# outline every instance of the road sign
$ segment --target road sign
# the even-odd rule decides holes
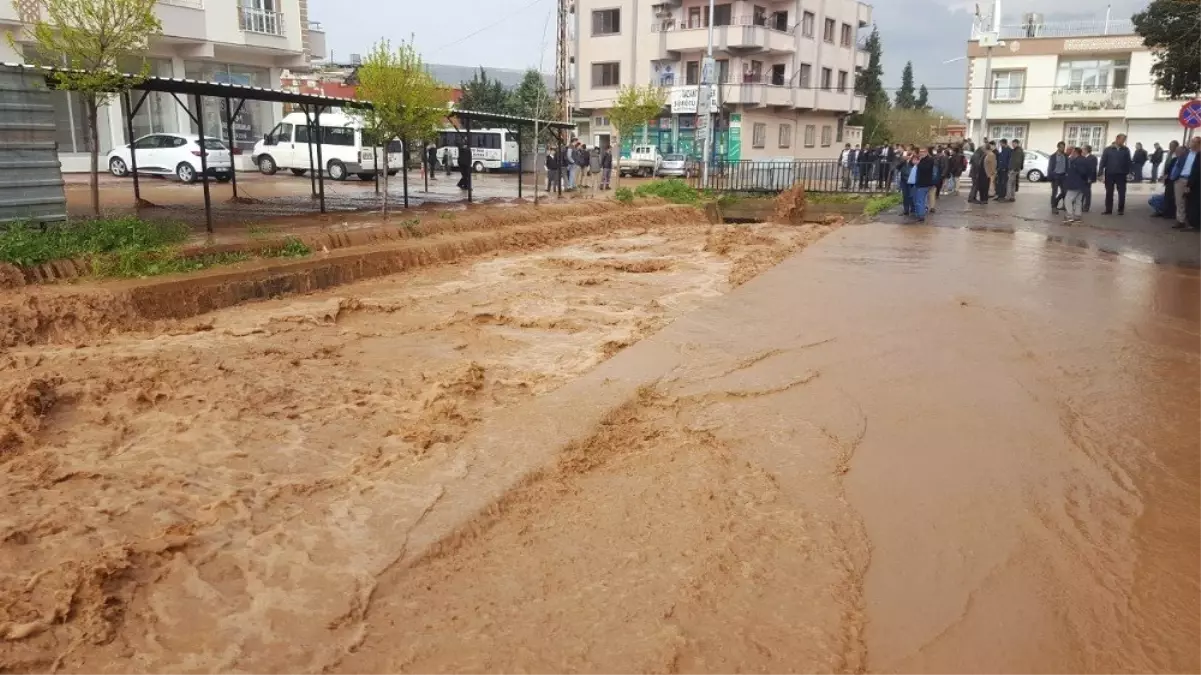
[[[1194,99],[1182,105],[1178,117],[1179,122],[1183,127],[1191,129],[1201,128],[1201,99]]]

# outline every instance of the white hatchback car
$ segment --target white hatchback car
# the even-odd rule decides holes
[[[204,138],[205,150],[201,150],[199,136],[169,133],[158,133],[140,137],[135,142],[138,173],[165,176],[173,175],[186,184],[200,180],[201,175],[202,153],[208,153],[205,158],[208,174],[221,183],[231,180],[233,170],[231,152],[223,141],[213,138]],[[108,155],[109,170],[114,176],[123,177],[130,174],[133,163],[130,144],[112,149]]]
[[[1022,171],[1028,182],[1038,182],[1043,180],[1047,177],[1050,160],[1050,155],[1041,151],[1027,149],[1024,165]],[[1152,166],[1148,161],[1143,168],[1143,181],[1151,181]],[[1130,182],[1134,180],[1133,172],[1128,178]],[[1099,157],[1099,152],[1094,152]],[[1102,175],[1099,180],[1104,180]]]

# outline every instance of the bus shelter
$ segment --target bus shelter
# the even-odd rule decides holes
[[[200,148],[205,148],[204,109],[206,99],[216,99],[220,105],[220,118],[232,147],[234,122],[248,100],[292,105],[304,112],[310,131],[309,138],[321,139],[321,115],[335,109],[365,110],[373,108],[370,101],[307,94],[238,84],[152,76],[125,75],[129,83],[129,89],[122,93],[124,125],[129,142],[135,202],[143,205],[137,165],[133,120],[152,92],[169,93],[196,125]],[[573,128],[571,123],[450,108],[446,114],[448,121],[469,140],[472,126],[484,124],[515,131],[518,137],[518,198],[522,196],[521,138],[523,133],[546,130],[561,139],[562,131]],[[318,200],[321,213],[326,213],[325,166],[321,142],[309,144],[309,171],[313,198]],[[200,152],[200,173],[204,198],[206,230],[213,232],[211,193],[206,150]],[[26,64],[2,64],[8,67],[41,72],[49,88],[58,88],[54,73],[67,69]],[[406,160],[403,184],[404,206],[408,206],[409,199]],[[234,199],[238,199],[237,172],[235,166],[231,178]],[[469,180],[467,191],[468,203],[473,199],[472,184]],[[403,140],[407,161],[409,145]],[[193,108],[184,102],[191,96]]]

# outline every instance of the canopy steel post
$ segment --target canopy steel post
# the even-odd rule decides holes
[[[318,179],[320,210],[322,214],[326,213],[326,206],[324,180],[324,164],[322,148],[324,135],[320,123],[320,117],[323,106],[317,105],[315,110],[316,154],[317,166],[316,168]]]
[[[209,234],[213,233],[211,206],[211,198],[208,177],[207,151],[203,126],[202,96],[197,93],[194,97],[196,109],[196,116],[200,149],[201,168],[206,218],[206,230]]]
[[[409,208],[409,195],[408,172],[407,166],[408,162],[408,144],[407,140],[401,139],[402,147],[402,178],[403,190],[404,208]]]
[[[563,143],[561,130],[556,130],[556,144],[557,148],[556,155],[556,164],[558,167],[558,173],[555,185],[557,196],[562,197],[563,174],[565,170],[563,163]]]
[[[237,112],[233,110],[231,98],[225,97],[226,127],[227,139],[230,153],[232,194],[235,201],[238,199],[238,192],[236,175],[235,156],[234,152],[235,144],[233,130],[233,120],[236,115],[240,113],[242,105],[246,100],[243,98]]]
[[[517,152],[518,174],[518,199],[522,199],[522,182],[523,178],[522,149],[522,126],[517,126],[517,132],[516,130],[518,148]]]
[[[470,205],[473,201],[473,190],[474,176],[472,175],[473,169],[473,156],[471,152],[471,117],[467,116],[464,121],[464,125],[466,136],[465,144],[469,153],[467,158],[468,164],[466,177],[467,181],[467,188],[468,202]]]
[[[435,170],[435,164],[428,164],[428,150],[426,146],[426,142],[422,142],[419,152],[421,153],[421,164],[426,167],[424,173],[424,190],[428,195],[429,189],[429,180],[431,172]]]
[[[381,181],[378,151],[373,151],[373,161],[374,175],[375,191],[376,195],[380,195],[380,181]]]
[[[309,159],[309,170],[311,190],[311,197],[317,198],[317,190],[316,183],[317,177],[314,170],[313,145],[312,141],[314,137],[313,132],[314,130],[308,104],[301,106],[306,118],[306,128],[308,136],[308,140],[307,147]]]
[[[133,118],[136,113],[137,109],[132,106],[130,94],[127,90],[123,95],[127,113],[126,122],[126,129],[129,140],[131,163],[130,171],[131,170],[134,183],[135,205],[135,210],[140,209],[142,202],[138,172],[136,154],[136,146],[133,128]],[[149,92],[143,94],[141,101],[144,101]]]

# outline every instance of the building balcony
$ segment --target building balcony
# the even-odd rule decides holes
[[[739,83],[721,85],[721,103],[728,104],[759,107],[775,107],[834,112],[862,112],[866,102],[865,97],[847,92],[826,91],[788,85],[773,84],[766,82],[751,81]]]
[[[719,25],[713,27],[713,46],[716,51],[747,51],[783,54],[796,52],[796,44],[792,28],[780,29],[761,22],[757,19],[736,17],[732,25]],[[691,52],[707,50],[709,42],[709,28],[704,25],[688,25],[669,21],[654,23],[651,30],[661,34],[661,45],[665,52]]]
[[[1126,109],[1127,89],[1064,87],[1052,91],[1052,110],[1059,116],[1076,114],[1091,115],[1105,111],[1120,111]]]
[[[285,23],[283,13],[270,11],[260,10],[244,7],[239,7],[240,28],[243,32],[280,37],[285,36]]]
[[[207,34],[203,0],[158,0],[156,13],[162,25],[162,36],[170,38],[182,38],[186,40],[207,41]]]

